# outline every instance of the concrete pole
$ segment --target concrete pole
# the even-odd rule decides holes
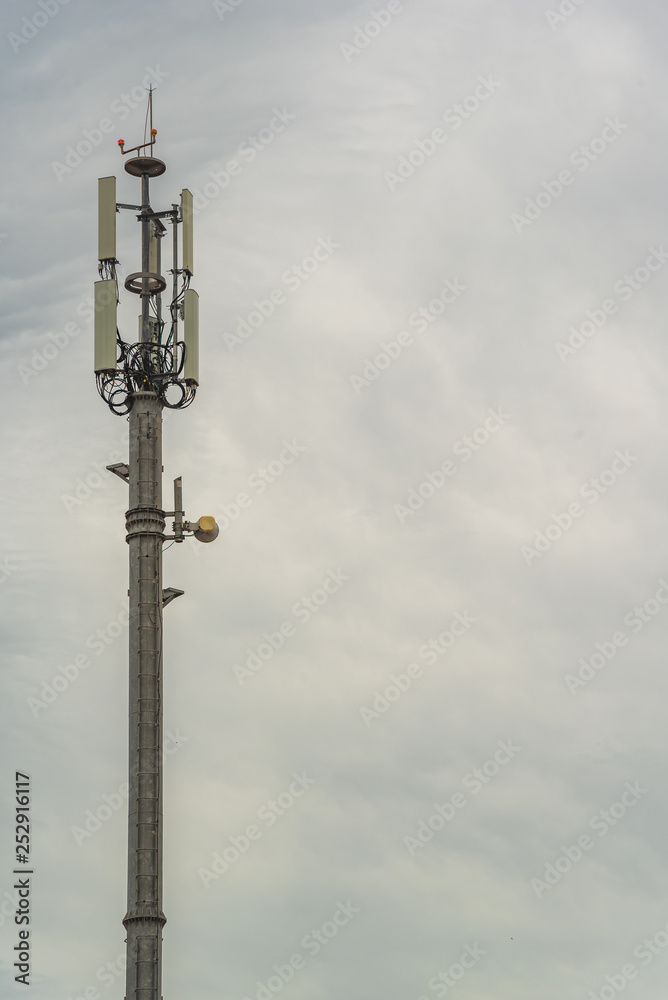
[[[162,768],[163,643],[162,626],[162,550],[166,517],[162,508],[162,403],[153,391],[135,392],[130,413],[129,480],[129,509],[126,515],[127,541],[129,545],[129,799],[127,912],[123,921],[127,934],[126,1000],[162,1000],[162,929],[166,921],[162,908],[163,859]],[[148,282],[144,280],[142,298],[142,342],[150,341]],[[148,271],[149,219],[142,219],[142,271]],[[142,210],[150,211],[147,174],[142,176]]]
[[[161,1000],[162,956],[162,929],[166,921],[162,908],[162,849],[163,827],[162,802],[162,645],[162,551],[165,523],[161,492],[162,468],[162,404],[153,392],[135,393],[130,419],[130,450],[129,463],[130,509],[126,515],[127,540],[129,545],[130,616],[129,623],[129,775],[128,908],[123,922],[127,932],[126,1000]]]

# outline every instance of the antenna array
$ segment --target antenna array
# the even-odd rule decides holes
[[[153,212],[149,199],[149,178],[161,175],[167,169],[162,161],[151,156],[138,155],[125,163],[125,171],[142,179],[142,205],[123,204],[116,201],[116,177],[100,178],[98,184],[98,251],[100,280],[95,283],[95,371],[98,391],[114,413],[127,414],[132,407],[134,394],[143,391],[154,391],[165,407],[182,409],[193,401],[199,381],[198,361],[199,349],[198,295],[190,286],[193,270],[193,197],[188,189],[182,189],[180,203],[165,211]],[[142,304],[137,341],[122,338],[118,328],[119,293],[116,250],[116,214],[122,210],[135,211],[142,226],[142,268],[125,278],[124,289],[141,297]],[[163,317],[162,295],[168,283],[161,273],[162,242],[167,232],[163,219],[173,226],[172,253],[172,290],[166,321]],[[151,140],[125,152],[123,139],[118,143],[123,154],[142,151],[154,145],[157,132],[152,126],[152,95],[150,91]],[[183,320],[183,337],[178,325]],[[178,261],[181,246],[181,267]]]

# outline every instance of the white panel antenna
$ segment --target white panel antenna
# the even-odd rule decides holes
[[[190,274],[194,274],[193,260],[193,194],[187,189],[183,189],[181,193],[182,237],[182,252],[183,258],[182,265],[182,269]]]
[[[109,176],[98,179],[98,260],[103,261],[116,259],[116,176]]]
[[[117,285],[114,279],[96,281],[94,285],[94,369],[96,373],[115,371],[117,354]]]
[[[184,379],[199,385],[199,297],[197,292],[188,288],[184,294],[184,336],[185,350]]]

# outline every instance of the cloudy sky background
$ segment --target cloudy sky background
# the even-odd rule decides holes
[[[365,48],[347,49],[383,3],[244,0],[228,12],[209,3],[105,3],[69,0],[24,45],[13,40],[41,7],[23,0],[2,12],[3,140],[0,203],[4,433],[2,548],[2,901],[12,885],[14,769],[32,774],[35,876],[33,895],[33,1000],[123,997],[125,977],[103,974],[124,952],[126,826],[123,806],[79,845],[72,832],[126,781],[127,630],[100,653],[86,642],[100,629],[113,636],[126,591],[125,485],[95,468],[125,457],[127,421],[111,414],[95,391],[87,301],[96,277],[97,177],[116,173],[119,201],[137,200],[139,183],[124,173],[115,141],[141,141],[145,104],[119,105],[154,70],[157,149],[169,170],[151,186],[153,207],[168,208],[185,185],[199,195],[194,286],[200,294],[202,379],[195,405],[164,420],[165,507],[174,476],[183,475],[187,517],[213,512],[224,529],[214,546],[177,545],[164,554],[164,583],[187,592],[165,612],[165,730],[172,735],[165,766],[164,1000],[249,1000],[297,953],[306,963],[277,994],[286,1000],[412,1000],[440,995],[428,983],[476,946],[485,954],[446,995],[468,1000],[577,1000],[608,993],[625,964],[636,974],[622,987],[629,1000],[663,1000],[668,973],[668,825],[665,640],[668,606],[651,600],[668,577],[666,261],[629,296],[615,285],[668,243],[665,166],[668,161],[667,16],[661,3],[588,0],[559,22],[537,0],[406,0]],[[368,385],[353,380],[448,282],[466,289]],[[276,109],[295,118],[221,191],[213,183],[246,138],[269,126]],[[297,631],[252,678],[240,683],[233,668],[289,620]],[[254,822],[263,836],[206,889],[200,873]],[[565,679],[621,630],[629,641],[574,694]],[[270,828],[257,813],[304,772],[316,783]],[[465,803],[429,843],[410,852],[406,840],[458,791]],[[278,287],[287,299],[242,345],[229,340],[240,322]],[[457,613],[477,620],[433,665],[418,650],[449,627]],[[279,458],[286,440],[304,449],[261,496],[248,484],[253,473]],[[118,217],[121,274],[139,270],[138,227],[128,212]],[[5,914],[0,927],[0,991],[13,997],[15,927]],[[531,884],[585,834],[593,846],[548,890]],[[330,570],[349,578],[306,623],[293,607],[321,586]],[[330,920],[341,902],[359,910],[315,956],[303,939]],[[610,299],[617,310],[576,350],[560,357],[557,347]],[[81,653],[91,664],[45,709],[30,704]],[[338,246],[297,291],[281,277],[309,256],[321,240]],[[386,712],[363,713],[413,661],[423,672]],[[583,514],[539,556],[521,552],[576,502]],[[565,169],[573,179],[529,225],[512,220]],[[439,127],[447,138],[401,183],[387,176]],[[501,740],[520,749],[475,795],[468,774],[492,759]],[[397,510],[448,459],[455,472],[416,512]],[[467,462],[456,444],[483,426],[491,408],[508,417]],[[644,791],[603,836],[589,824],[621,798],[627,784]],[[495,89],[458,129],[443,115],[474,93],[483,77]],[[611,467],[617,452],[627,456],[622,474],[591,504],[580,490]],[[619,124],[585,171],[570,159],[603,135],[608,118]],[[115,128],[79,159],[65,157],[105,119]],[[133,340],[136,306],[125,294],[122,331]],[[253,501],[234,521],[224,514],[244,491]],[[623,619],[650,600],[641,629]],[[635,949],[658,934],[655,956]]]

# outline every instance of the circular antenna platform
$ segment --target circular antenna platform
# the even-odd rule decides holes
[[[162,292],[166,287],[166,280],[160,275],[148,272],[136,272],[127,276],[125,280],[125,286],[126,290],[142,295],[144,279],[148,279],[148,294],[154,294]]]
[[[145,174],[151,177],[155,177],[163,174],[166,170],[166,166],[164,162],[156,158],[150,157],[135,157],[125,163],[124,168],[129,174],[140,177]]]

